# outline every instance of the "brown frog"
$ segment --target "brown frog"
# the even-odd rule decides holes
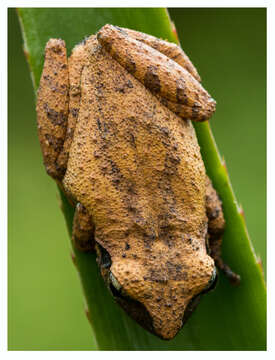
[[[179,46],[142,33],[106,24],[97,34],[90,37],[75,47],[67,61],[65,42],[59,39],[50,39],[45,48],[45,61],[37,98],[38,132],[46,170],[55,180],[75,206],[73,233],[73,244],[82,251],[97,251],[97,258],[103,278],[119,304],[144,327],[163,339],[171,339],[176,335],[196,305],[201,294],[214,287],[216,280],[215,262],[228,276],[233,283],[238,283],[239,279],[222,260],[220,254],[221,239],[224,227],[224,220],[221,203],[206,174],[195,132],[190,120],[201,121],[209,119],[215,110],[215,102],[200,84],[200,78],[195,68]]]

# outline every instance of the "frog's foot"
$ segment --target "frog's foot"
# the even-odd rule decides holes
[[[95,243],[94,240],[94,227],[90,216],[85,208],[81,203],[77,203],[75,211],[73,223],[72,240],[74,245],[78,250],[83,251],[93,251]]]
[[[209,240],[209,248],[210,256],[214,259],[215,263],[215,264],[225,275],[229,280],[231,284],[236,286],[240,284],[240,276],[232,271],[230,267],[226,264],[224,262],[221,256],[221,250],[222,238],[216,238],[210,237]]]
[[[172,59],[167,56],[169,52],[163,51],[163,47],[158,46],[157,50],[151,46],[147,45],[149,42],[137,40],[122,29],[111,25],[105,25],[97,34],[97,39],[107,52],[129,72],[148,88],[151,92],[155,94],[161,102],[178,115],[185,119],[190,119],[196,121],[203,121],[209,119],[215,110],[216,103],[189,70],[187,70]]]
[[[61,180],[66,170],[58,165],[57,159],[63,147],[67,126],[69,95],[69,85],[67,61],[65,42],[60,39],[50,39],[47,44],[45,50],[45,60],[39,88],[37,96],[37,104],[36,108],[37,112],[38,131],[39,139],[43,155],[44,163],[48,174],[57,180]]]
[[[232,271],[228,265],[224,263],[221,254],[222,237],[224,230],[225,226],[225,222],[222,208],[222,204],[209,178],[207,176],[206,183],[206,208],[208,220],[208,235],[209,249],[210,255],[214,260],[217,267],[226,275],[232,285],[238,285],[240,282],[240,276]]]

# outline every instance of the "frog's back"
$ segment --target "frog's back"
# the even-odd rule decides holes
[[[83,70],[81,82],[81,104],[68,164],[64,180],[64,187],[75,199],[83,204],[91,215],[95,226],[95,240],[102,245],[112,258],[112,272],[128,292],[144,304],[148,301],[147,308],[152,307],[152,312],[161,317],[161,306],[166,306],[153,300],[152,290],[157,293],[163,291],[161,282],[171,280],[173,292],[178,293],[174,298],[175,304],[171,311],[171,324],[177,321],[180,328],[182,314],[187,303],[203,284],[198,280],[204,275],[208,282],[213,264],[206,255],[205,242],[207,227],[205,208],[205,170],[194,130],[190,122],[180,118],[159,102],[157,98],[121,66],[98,46],[97,40],[87,41],[91,55],[89,64]],[[191,279],[187,279],[185,270],[190,266],[198,269],[198,275],[194,271]],[[184,296],[185,301],[177,302],[177,296]],[[189,259],[192,252],[197,251],[196,258]],[[189,293],[184,295],[185,288],[189,288]]]
[[[115,252],[121,239],[132,232],[141,234],[142,242],[150,243],[156,238],[173,247],[173,233],[184,233],[197,238],[201,237],[198,231],[205,233],[206,222],[205,213],[205,170],[196,137],[190,121],[184,121],[158,102],[155,96],[98,46],[94,37],[91,43],[87,42],[91,56],[89,65],[84,68],[82,75],[82,84],[81,105],[68,165],[64,181],[65,188],[89,210],[96,225],[96,235],[99,242],[105,242],[108,237],[112,237],[112,245],[106,245],[107,249],[111,246]]]

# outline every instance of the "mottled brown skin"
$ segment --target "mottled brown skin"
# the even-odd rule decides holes
[[[106,25],[99,31],[97,36],[98,40],[111,55],[116,60],[149,89],[162,100],[167,107],[185,119],[190,119],[196,121],[203,121],[209,119],[215,110],[216,103],[191,73],[187,69],[191,68],[190,60],[185,58],[188,64],[183,67],[167,56],[167,47],[165,47],[163,53],[158,51],[161,47],[161,42],[157,51],[150,46],[131,37],[132,33],[128,33],[122,29],[110,25]],[[151,43],[149,38],[146,43]],[[184,58],[183,52],[181,58]]]
[[[67,65],[65,45],[62,40],[50,39],[46,47],[45,62],[38,95],[37,108],[39,136],[46,169],[76,206],[73,228],[73,241],[76,247],[85,251],[91,251],[95,245],[102,275],[116,299],[125,310],[143,326],[161,338],[170,339],[175,336],[194,307],[198,295],[210,288],[216,276],[213,253],[223,265],[220,255],[220,241],[224,225],[221,203],[206,174],[195,133],[189,118],[201,120],[210,116],[214,102],[193,76],[199,79],[197,72],[185,54],[174,45],[141,33],[106,25],[99,32],[74,48]],[[182,118],[170,110],[169,101],[178,107],[185,106],[189,109]],[[60,121],[52,122],[52,109],[57,113],[56,118],[63,118],[63,114],[68,114],[66,124]],[[207,254],[208,227],[210,239],[214,245],[212,257]],[[194,115],[194,98],[198,97],[200,104],[199,112]],[[175,57],[184,67],[165,56]],[[148,76],[148,67],[158,69],[153,71]],[[185,94],[187,101],[185,105],[181,102]],[[159,82],[160,86],[157,91],[154,83]]]

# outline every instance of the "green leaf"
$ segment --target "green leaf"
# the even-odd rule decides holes
[[[232,190],[226,168],[219,155],[208,123],[195,124],[195,126],[203,158],[209,175],[222,200],[227,225],[223,243],[223,256],[228,264],[241,275],[241,285],[236,288],[232,287],[222,274],[216,290],[205,296],[191,318],[177,336],[172,341],[163,341],[145,331],[124,313],[115,302],[107,290],[99,273],[94,254],[85,254],[74,249],[76,265],[79,273],[87,303],[89,317],[99,349],[104,350],[264,350],[266,346],[266,290],[261,270],[258,264],[251,245],[242,212],[238,206]],[[18,12],[25,41],[25,50],[29,62],[35,89],[38,85],[43,64],[44,46],[50,37],[65,39],[69,54],[73,46],[85,37],[98,31],[100,27],[107,23],[134,29],[176,42],[176,37],[166,9],[139,8],[20,8]],[[72,227],[73,209],[61,193],[63,208],[69,231]]]

